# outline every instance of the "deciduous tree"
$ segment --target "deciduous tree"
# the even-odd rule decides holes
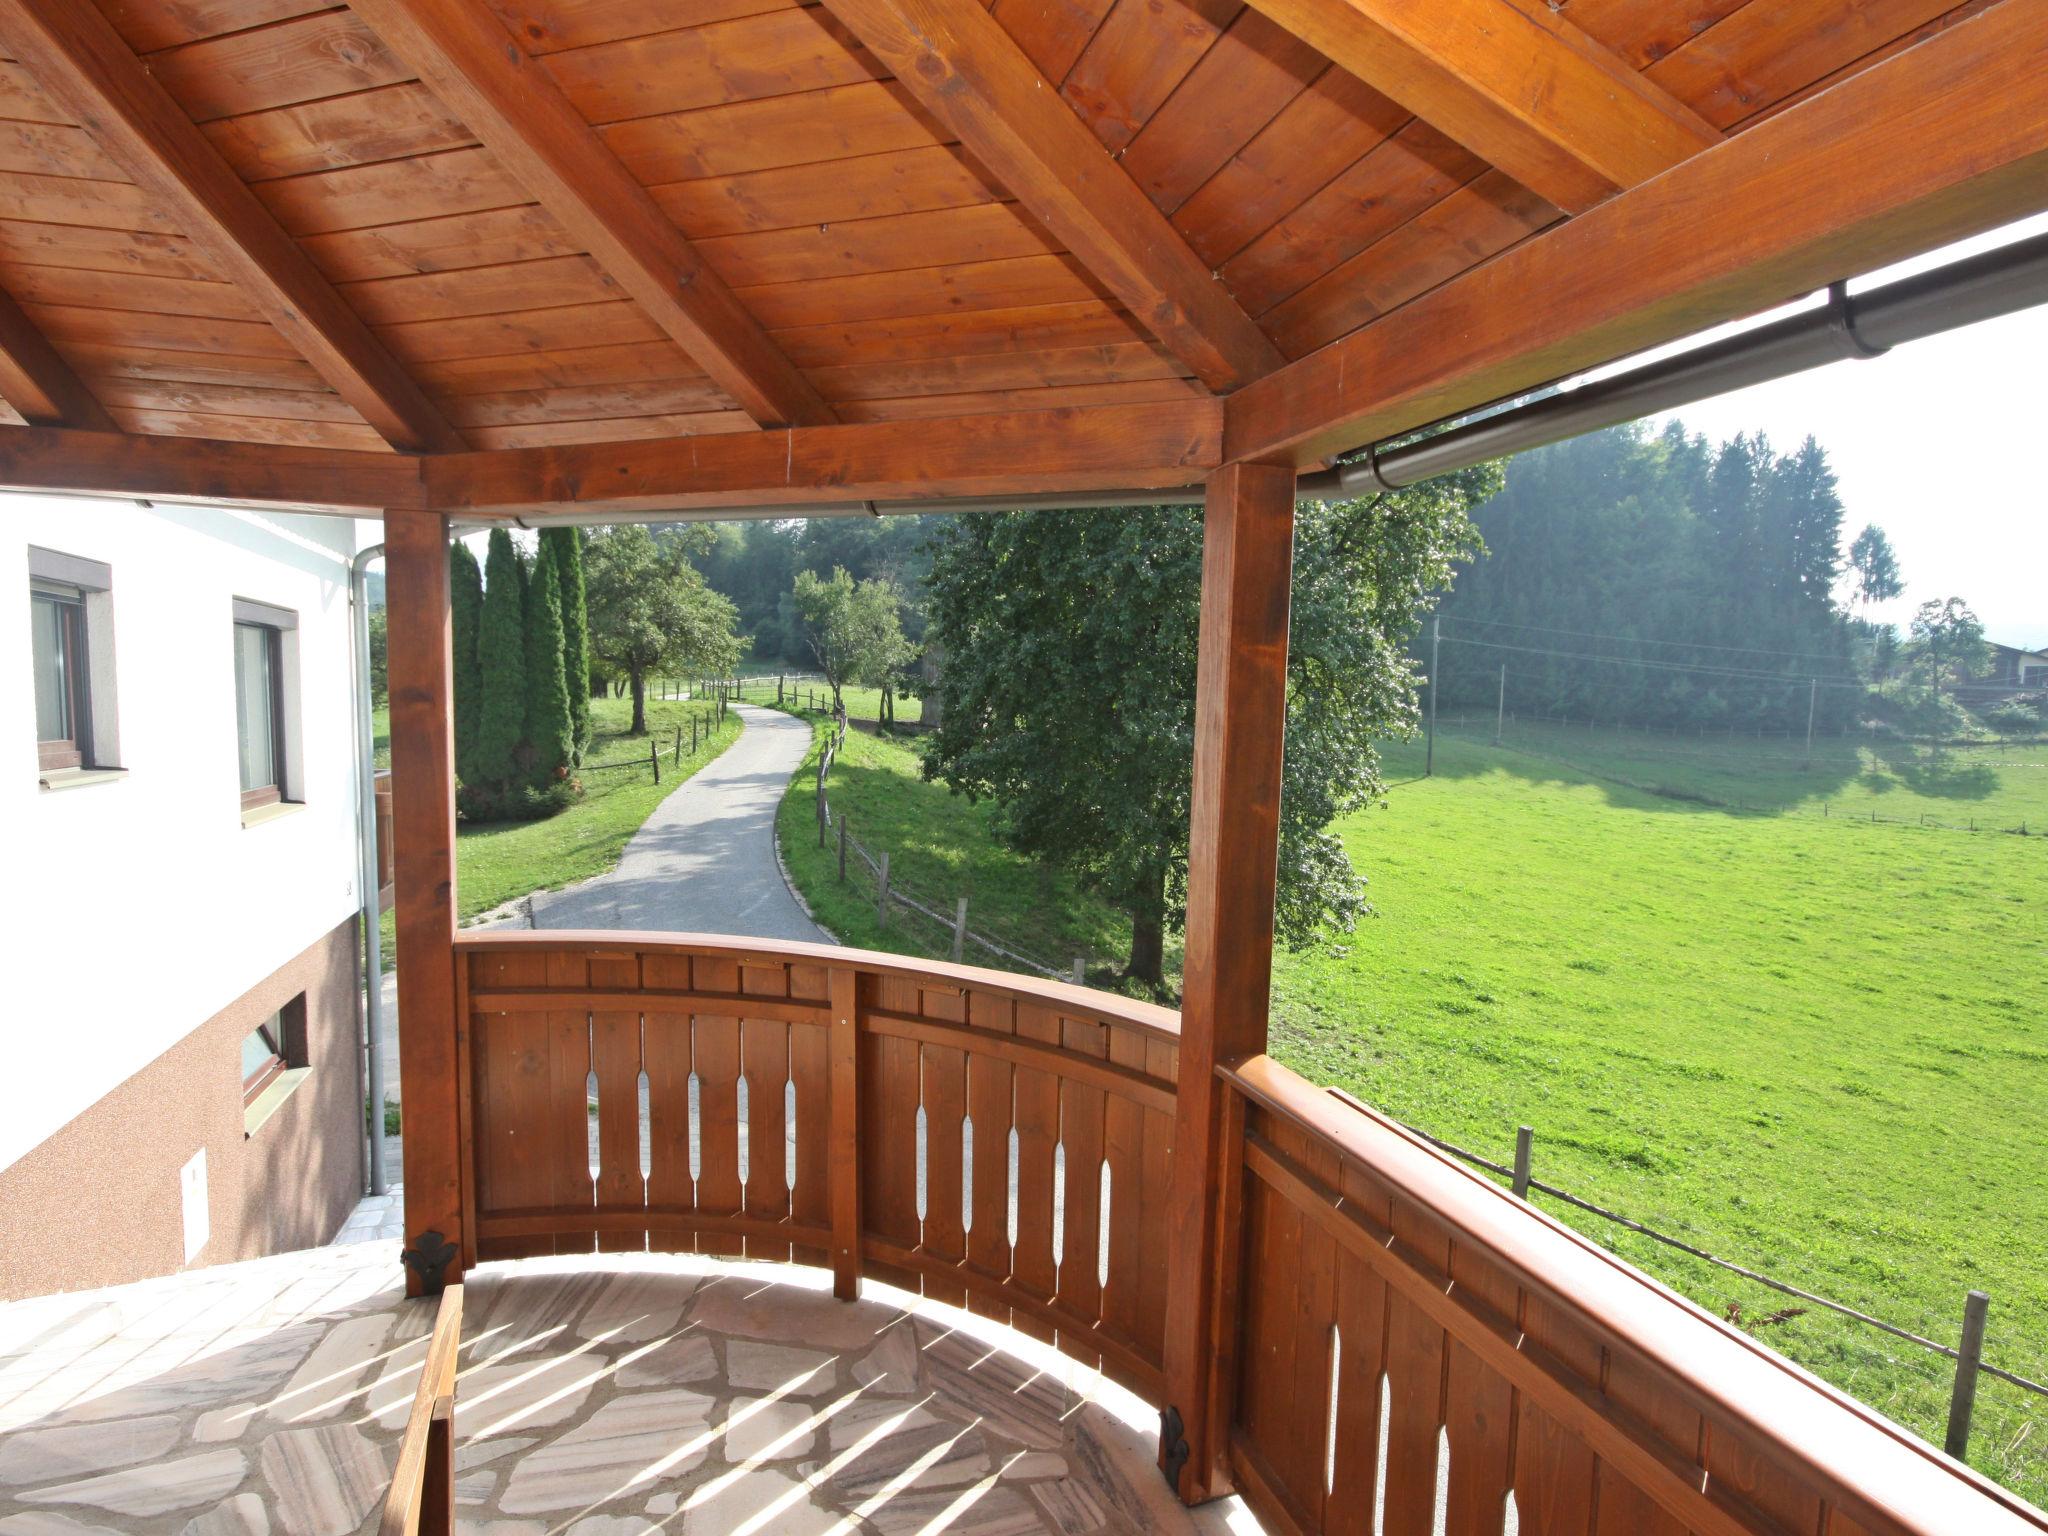
[[[807,645],[831,689],[835,712],[841,708],[843,688],[849,683],[886,688],[892,684],[897,669],[915,653],[901,632],[899,594],[893,583],[878,578],[856,582],[844,568],[835,568],[829,579],[806,570],[797,574],[792,595]]]
[[[1202,557],[1201,509],[1178,507],[961,517],[936,543],[929,585],[928,633],[945,646],[945,668],[935,686],[943,724],[923,741],[924,773],[973,798],[997,802],[1003,836],[1020,851],[1077,872],[1132,913],[1129,977],[1162,989],[1164,936],[1184,921]],[[1365,910],[1364,881],[1329,828],[1333,819],[1383,795],[1376,743],[1414,730],[1418,668],[1403,650],[1431,596],[1475,545],[1467,510],[1498,487],[1500,473],[1489,466],[1386,497],[1339,504],[1305,504],[1298,512],[1276,927],[1283,941],[1297,945],[1350,927]]]
[[[658,667],[693,673],[727,673],[741,656],[733,604],[709,588],[689,559],[685,541],[669,535],[657,537],[641,524],[601,529],[586,546],[585,572],[592,654],[628,678],[633,702],[632,734],[646,733],[645,678]]]

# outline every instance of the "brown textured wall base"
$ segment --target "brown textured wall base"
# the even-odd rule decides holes
[[[320,1244],[335,1233],[359,1196],[362,1117],[357,1051],[357,938],[352,917],[144,1067],[0,1175],[0,1299],[118,1284],[175,1271],[184,1266],[179,1170],[201,1145],[206,1148],[211,1235],[192,1268]],[[308,1078],[252,1135],[245,1138],[239,1050],[244,1037],[261,1020],[300,993],[305,993]]]

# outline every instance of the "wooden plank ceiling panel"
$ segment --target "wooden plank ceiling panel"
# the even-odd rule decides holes
[[[898,362],[1147,342],[1146,332],[1118,304],[1092,299],[1073,303],[796,327],[771,333],[793,361],[806,368]]]
[[[1238,15],[1243,0],[1117,0],[1060,86],[1062,96],[1108,150],[1122,152],[1216,43]]]
[[[9,0],[0,10],[7,43],[42,95],[71,122],[87,124],[100,161],[76,166],[122,180],[13,175],[16,186],[0,189],[0,217],[21,222],[121,229],[163,237],[190,235],[204,247],[214,276],[233,279],[240,302],[211,280],[103,271],[110,246],[102,236],[83,277],[29,276],[42,301],[33,308],[59,345],[136,345],[160,351],[309,360],[387,444],[409,448],[454,448],[463,442],[276,223],[151,69],[97,9],[40,0]],[[246,423],[259,418],[222,414],[223,436],[275,435]],[[63,242],[46,240],[34,266],[62,267]],[[160,422],[165,431],[190,432],[196,411],[178,411]],[[319,18],[304,18],[237,36],[284,34]],[[169,49],[158,60],[185,57],[213,45],[202,42]],[[354,428],[327,421],[330,435]]]
[[[322,11],[280,23],[167,49],[149,56],[149,70],[197,124],[402,83],[415,76],[356,14],[346,9]]]
[[[358,452],[388,452],[388,444],[369,426],[268,416],[256,417],[162,409],[111,408],[112,417],[122,430],[136,433],[341,449]]]
[[[474,136],[447,111],[424,85],[414,80],[339,97],[321,99],[215,120],[202,126],[208,138],[245,180],[252,183],[466,148],[474,144]]]
[[[868,79],[847,85],[766,97],[609,124],[600,128],[600,137],[635,177],[648,186],[943,145],[953,140],[908,100],[896,83]]]
[[[20,421],[31,425],[60,426],[99,431],[112,430],[114,425],[102,402],[9,293],[0,292],[0,398]]]
[[[933,146],[671,183],[652,188],[655,201],[678,226],[696,239],[760,230],[805,227],[1008,201],[952,146]]]
[[[729,411],[668,415],[640,415],[616,419],[576,420],[550,420],[542,423],[471,427],[465,430],[479,449],[504,449],[582,443],[595,443],[758,432],[759,427],[747,413],[734,409]]]
[[[665,339],[659,342],[565,348],[546,353],[502,354],[475,358],[430,360],[415,366],[423,383],[439,397],[521,391],[637,385],[665,380],[704,380],[703,371]]]
[[[822,393],[834,401],[1016,389],[1186,377],[1185,366],[1151,341],[1140,341],[1098,346],[977,356],[942,357],[905,362],[817,368],[810,373]]]
[[[973,310],[1074,302],[1108,295],[1070,255],[1041,254],[748,287],[735,291],[763,323],[773,328],[964,313]]]
[[[18,263],[201,280],[217,278],[220,270],[202,248],[183,236],[63,225],[0,217],[0,263]]]
[[[869,422],[956,417],[997,413],[1169,402],[1206,398],[1207,392],[1199,382],[1185,377],[1046,387],[1011,391],[994,390],[952,395],[923,395],[843,401],[837,406],[843,421]]]
[[[333,0],[174,0],[99,0],[100,8],[131,49],[139,53],[149,53],[224,34],[264,26],[332,8]]]
[[[801,0],[487,0],[491,8],[531,55],[540,55],[789,8]]]

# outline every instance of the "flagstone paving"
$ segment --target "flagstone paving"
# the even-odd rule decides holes
[[[1097,1536],[1258,1530],[1234,1499],[1191,1512],[1178,1506],[1152,1464],[1153,1435],[1144,1405],[1091,1372],[1004,1328],[876,1286],[855,1304],[832,1300],[818,1271],[672,1255],[585,1254],[481,1267],[469,1279],[456,1402],[459,1536],[922,1536]],[[395,1243],[364,1241],[112,1289],[0,1305],[0,1536],[349,1536],[374,1529],[432,1321],[432,1304],[402,1298]]]

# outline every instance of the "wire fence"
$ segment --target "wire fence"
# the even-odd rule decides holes
[[[847,883],[850,871],[864,871],[874,885],[878,921],[886,928],[893,912],[901,911],[923,918],[945,934],[953,962],[962,963],[969,944],[987,955],[1050,978],[1085,984],[1086,956],[1076,956],[1064,967],[968,926],[969,898],[964,895],[954,898],[951,916],[904,887],[899,877],[892,875],[888,849],[871,849],[851,832],[851,819],[844,811],[834,812],[828,793],[829,774],[849,728],[843,711],[837,715],[817,765],[815,799],[820,849],[831,847],[836,837],[839,881]]]
[[[1959,1343],[1950,1345],[1718,1254],[1533,1176],[1534,1133],[1529,1126],[1518,1127],[1513,1165],[1502,1163],[1447,1140],[1410,1127],[1424,1141],[1507,1182],[1512,1192],[1526,1201],[1538,1193],[1771,1290],[1848,1319],[1954,1363],[1945,1449],[1960,1460],[1968,1446],[1979,1378],[1989,1376],[2040,1398],[2048,1398],[2048,1384],[2011,1371],[1982,1358],[1990,1298],[1984,1290],[1966,1292]],[[1331,1095],[1361,1111],[1365,1107],[1348,1093],[1332,1088]]]

